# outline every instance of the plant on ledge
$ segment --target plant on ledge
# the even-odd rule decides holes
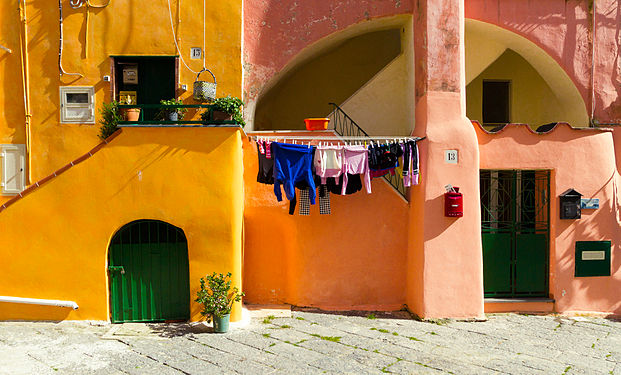
[[[162,108],[157,114],[157,118],[168,121],[176,121],[183,120],[185,113],[189,110],[186,108]],[[167,105],[176,106],[183,105],[183,102],[174,98],[167,100],[160,100],[160,105]]]
[[[233,303],[241,301],[241,299],[245,294],[235,287],[231,288],[230,272],[225,275],[215,272],[200,279],[200,289],[197,294],[196,302],[203,304],[203,309],[200,314],[208,318],[208,320],[213,319],[214,329],[215,332],[226,332],[228,329],[230,315]]]
[[[238,124],[245,127],[245,123],[241,109],[244,104],[242,100],[236,97],[226,96],[227,97],[216,98],[212,103],[212,110],[201,113],[201,118],[205,124],[208,124],[210,120],[221,121],[233,120]]]
[[[114,133],[117,129],[118,122],[123,120],[118,107],[119,103],[117,101],[113,101],[109,103],[104,103],[100,110],[101,118],[99,122],[101,124],[99,138],[104,140]]]

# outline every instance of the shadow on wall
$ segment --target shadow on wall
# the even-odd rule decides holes
[[[556,279],[560,279],[556,283],[559,295],[556,299],[562,302],[561,311],[599,311],[621,315],[621,302],[616,291],[621,288],[621,281],[618,276],[621,269],[621,257],[615,255],[621,251],[621,245],[615,235],[618,231],[621,204],[618,200],[618,193],[609,199],[599,200],[603,203],[598,210],[582,210],[582,217],[576,224],[574,220],[561,220],[557,222],[557,230],[563,237],[574,238],[578,241],[603,241],[608,240],[612,242],[611,251],[611,276],[587,277],[575,277],[575,240],[565,249],[557,249],[555,262],[556,268]],[[618,177],[614,174],[597,193],[609,189],[616,193],[618,187]]]
[[[341,103],[353,94],[397,56],[401,53],[401,29],[389,29],[365,34],[349,39],[308,61],[285,76],[265,93],[258,101],[255,114],[255,129],[260,130],[304,129],[304,118],[326,116],[331,110],[329,102]]]

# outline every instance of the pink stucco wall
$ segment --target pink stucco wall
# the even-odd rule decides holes
[[[541,47],[561,65],[578,88],[590,112],[591,108],[591,64],[593,32],[591,0],[557,0],[535,1],[511,0],[465,0],[465,17],[495,24],[526,37]],[[616,0],[597,0],[595,4],[595,67],[594,71],[595,103],[594,117],[600,122],[621,122],[621,67],[619,63],[619,45],[618,36],[621,26],[621,7]]]
[[[475,123],[481,154],[480,169],[551,169],[550,232],[550,297],[555,299],[555,311],[563,313],[590,311],[611,313],[617,315],[621,313],[621,303],[618,292],[621,288],[621,257],[617,256],[621,240],[618,193],[620,179],[615,159],[615,138],[619,138],[616,147],[620,147],[619,130],[573,129],[568,124],[560,124],[553,130],[545,134],[536,134],[526,125],[509,125],[498,134],[489,134]],[[612,240],[610,277],[574,277],[575,241],[595,241]],[[574,188],[586,197],[599,198],[601,207],[596,210],[583,210],[581,220],[560,220],[559,215],[559,194],[569,188]]]
[[[244,61],[246,73],[244,84],[245,100],[254,101],[264,85],[292,59],[306,47],[331,34],[340,31],[354,24],[375,18],[410,13],[412,12],[412,0],[349,0],[327,1],[259,0],[244,2]]]

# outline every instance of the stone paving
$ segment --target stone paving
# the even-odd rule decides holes
[[[327,373],[372,374],[386,373],[415,374],[621,374],[621,322],[591,317],[534,316],[511,314],[489,315],[485,322],[466,322],[447,320],[423,322],[412,319],[407,313],[331,313],[294,311],[292,318],[271,318],[253,319],[249,326],[234,329],[225,334],[213,334],[205,325],[177,324],[135,324],[113,325],[82,322],[40,323],[16,322],[0,322],[0,374],[238,374],[270,374],[274,373],[313,374]]]

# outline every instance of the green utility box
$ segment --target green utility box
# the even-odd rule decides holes
[[[611,241],[577,241],[575,248],[575,277],[609,276],[611,275]]]

